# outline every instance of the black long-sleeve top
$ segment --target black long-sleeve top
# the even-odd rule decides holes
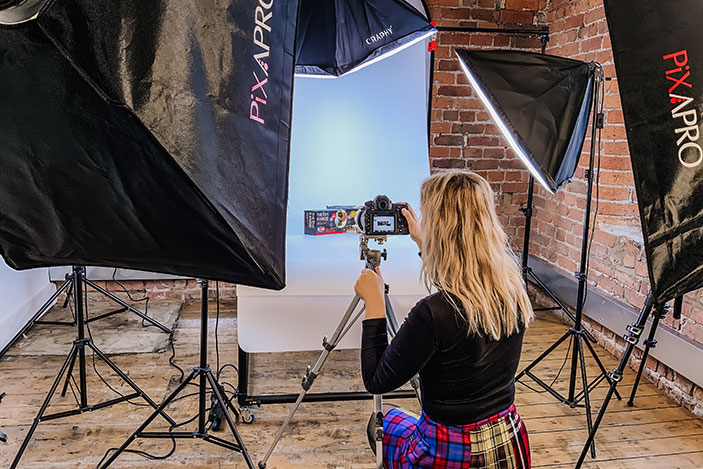
[[[515,391],[514,378],[520,357],[524,332],[524,327],[518,332],[497,341],[479,334],[468,334],[466,322],[441,293],[437,293],[420,300],[410,312],[389,346],[385,318],[364,320],[363,325],[361,359],[363,380],[367,391],[373,394],[387,393],[403,385],[419,371],[421,384],[422,406],[430,418],[447,424],[460,425],[477,422],[506,409],[513,403]]]

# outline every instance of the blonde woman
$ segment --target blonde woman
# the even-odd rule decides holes
[[[373,394],[386,393],[402,385],[419,371],[422,388],[422,412],[419,417],[401,409],[384,405],[384,465],[388,468],[467,468],[526,469],[530,467],[530,453],[526,429],[514,406],[514,378],[521,352],[524,331],[532,317],[532,308],[524,286],[521,271],[495,213],[493,191],[484,179],[472,172],[454,171],[435,174],[424,181],[421,188],[422,224],[411,208],[403,212],[409,222],[412,238],[421,250],[423,279],[438,291],[419,301],[410,312],[395,338],[388,345],[382,279],[379,271],[363,270],[354,288],[366,305],[362,342],[362,373],[366,389]]]

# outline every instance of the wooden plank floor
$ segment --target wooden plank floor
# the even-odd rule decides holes
[[[598,459],[586,463],[585,468],[703,468],[703,422],[669,400],[650,383],[641,384],[635,408],[628,408],[624,401],[613,401],[597,438]],[[375,467],[364,432],[372,404],[366,402],[310,403],[302,406],[269,463],[269,468],[369,468]],[[125,404],[41,424],[20,465],[29,468],[64,468],[95,467],[106,450],[119,445],[149,413],[149,409]],[[0,362],[0,391],[8,394],[0,405],[0,429],[8,434],[9,442],[0,445],[0,467],[8,467],[65,356],[18,356],[10,352]],[[558,403],[547,393],[536,393],[518,384],[517,406],[530,432],[534,468],[573,467],[586,436],[586,421],[583,409],[573,409]],[[125,454],[111,467],[130,468],[245,468],[241,455],[198,441],[180,440],[173,456],[161,461],[147,460],[135,454]],[[256,394],[299,391],[300,376],[307,364],[312,364],[318,351],[280,354],[259,354],[252,357],[251,391]],[[154,400],[159,401],[176,385],[177,372],[167,364],[170,353],[143,353],[111,356]],[[334,351],[314,389],[315,392],[363,390],[359,375],[358,350]],[[239,429],[256,463],[261,458],[288,409],[286,405],[270,405],[263,408],[252,425],[239,424]],[[175,330],[176,362],[188,371],[198,362],[199,304],[185,305]],[[534,322],[526,336],[522,367],[535,358],[565,331],[565,326],[552,318],[541,318]],[[236,360],[236,315],[234,303],[223,303],[219,328],[221,363]],[[536,373],[550,382],[563,363],[566,350],[564,346],[550,356]],[[179,422],[195,415],[197,401],[192,398],[180,400],[169,409],[170,415]],[[96,377],[91,368],[89,372],[89,389],[92,402],[115,397]],[[172,443],[140,440],[131,447],[159,454],[168,453]],[[122,392],[128,390],[99,360],[96,367],[116,389]],[[64,398],[55,397],[51,411],[71,410],[74,401],[70,395]],[[590,394],[596,408],[600,408],[606,389],[602,386]],[[625,396],[632,384],[633,374],[629,369],[619,389]],[[617,362],[603,350],[597,349],[608,370],[613,369]],[[566,392],[568,363],[555,387]],[[230,367],[221,378],[236,385],[236,374]],[[102,330],[99,321],[92,326],[93,334],[116,333]],[[417,402],[407,400],[396,403],[413,409],[417,409]],[[595,363],[588,359],[589,376],[597,374]],[[214,319],[210,319],[210,337],[214,337]],[[211,346],[210,360],[214,367],[215,353]],[[118,333],[129,334],[133,324]],[[153,429],[167,429],[160,421]]]

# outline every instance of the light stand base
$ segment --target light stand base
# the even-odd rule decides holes
[[[209,282],[205,280],[198,280],[201,284],[200,350],[200,364],[154,411],[127,439],[115,452],[100,465],[99,469],[105,469],[120,456],[136,438],[155,439],[198,439],[242,454],[249,469],[256,469],[238,432],[233,418],[228,409],[238,414],[231,401],[226,399],[224,391],[217,382],[207,362],[208,301],[208,288]],[[146,429],[160,413],[164,412],[166,407],[183,392],[192,381],[199,378],[199,384],[198,399],[199,403],[198,416],[198,429],[193,432],[147,432]],[[208,419],[206,404],[208,400],[208,386],[212,394],[212,406],[219,406],[236,442],[229,441],[210,434],[206,424]],[[177,425],[172,422],[172,428]]]
[[[589,434],[587,440],[576,464],[575,469],[580,469],[586,457],[589,447],[592,446],[598,429],[606,412],[613,395],[617,393],[616,387],[622,379],[624,371],[629,361],[631,355],[644,329],[648,317],[653,307],[651,300],[651,296],[648,296],[645,305],[641,311],[637,321],[631,325],[627,327],[627,332],[623,337],[628,344],[620,361],[618,368],[609,374],[610,382],[610,386],[607,392],[603,403],[593,425],[589,427]],[[666,314],[665,305],[657,305],[655,311],[655,318]],[[636,388],[635,385],[631,399],[633,399]]]
[[[85,335],[83,292],[84,267],[75,266],[73,272],[75,293],[74,297],[76,317],[77,337],[39,411],[25,437],[21,446],[10,467],[12,469],[16,468],[38,426],[42,422],[63,418],[100,409],[135,398],[140,397],[153,407],[157,409],[157,404],[145,393]],[[93,405],[88,403],[86,356],[86,347],[88,348],[113,370],[135,392]],[[79,381],[77,385],[80,395],[80,401],[76,409],[45,415],[53,397],[62,379],[66,374],[66,380],[70,379],[73,366],[77,359],[79,364]],[[176,423],[163,412],[158,411],[171,425]]]

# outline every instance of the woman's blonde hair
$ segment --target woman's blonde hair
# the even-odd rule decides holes
[[[422,275],[428,288],[434,286],[443,292],[467,321],[469,333],[483,333],[497,340],[502,336],[507,336],[526,326],[533,316],[531,304],[526,291],[520,267],[496,215],[494,204],[494,194],[488,182],[475,173],[467,171],[449,171],[432,175],[421,185],[422,239]]]

